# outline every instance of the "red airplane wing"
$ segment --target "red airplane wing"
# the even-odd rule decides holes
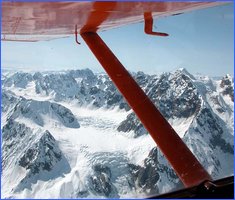
[[[201,1],[203,2],[2,2],[2,40],[23,41],[32,41],[45,40],[70,36],[75,33],[75,27],[77,27],[77,33],[102,31],[121,26],[144,21],[144,13],[151,13],[154,18],[164,17],[177,14],[218,5],[222,2],[207,2]]]

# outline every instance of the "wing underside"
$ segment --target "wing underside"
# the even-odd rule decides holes
[[[221,2],[207,2],[204,1],[200,2],[2,2],[2,40],[9,41],[32,41],[47,40],[71,36],[77,31],[79,33],[103,31],[122,26],[143,21],[145,13],[151,13],[154,18],[157,18],[175,15],[194,10],[215,6],[221,4]]]

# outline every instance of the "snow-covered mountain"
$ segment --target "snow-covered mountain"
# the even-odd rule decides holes
[[[90,69],[59,72],[29,73],[20,72],[3,75],[2,80],[2,170],[2,198],[114,198],[145,197],[150,195],[163,193],[183,187],[181,182],[150,136],[108,77],[104,74],[94,74]],[[133,73],[132,75],[195,155],[212,177],[216,179],[233,174],[233,163],[234,147],[233,138],[234,124],[233,120],[234,108],[234,91],[233,78],[227,75],[218,80],[204,76],[193,76],[185,69],[180,69],[175,71],[156,75],[148,75],[142,72]]]
[[[21,97],[21,99],[11,112],[13,114],[9,115],[9,116],[7,120],[10,119],[16,119],[18,118],[27,119],[33,123],[35,123],[43,127],[48,121],[52,121],[55,123],[63,125],[66,127],[75,128],[79,128],[79,124],[77,120],[70,110],[65,107],[61,105],[56,103],[52,103],[48,101],[27,100]]]

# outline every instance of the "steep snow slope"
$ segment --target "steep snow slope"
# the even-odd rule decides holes
[[[232,98],[225,100],[226,95],[230,97],[233,92],[231,81],[226,81],[230,92],[225,93],[221,85],[223,86],[227,76],[220,81],[219,90],[218,87],[218,83],[206,77],[202,78],[198,80],[187,72],[185,69],[181,69],[174,72],[162,74],[155,82],[148,86],[151,90],[148,94],[164,116],[170,123],[176,131],[182,138],[191,150],[209,172],[213,178],[217,179],[229,175],[233,174],[233,156],[234,152],[233,133],[233,100]],[[117,130],[120,131],[127,132],[133,130],[135,133],[135,137],[145,134],[147,134],[147,132],[137,118],[134,113],[130,113],[124,121],[119,126]],[[217,100],[220,99],[222,103]]]
[[[22,97],[21,96],[18,100],[15,96],[11,96],[9,101],[8,102],[4,101],[9,99],[5,98],[4,99],[3,104],[3,108],[5,103],[11,104],[5,107],[8,108],[12,106],[10,101],[13,101],[14,108],[9,111],[7,120],[14,120],[20,118],[27,119],[43,127],[46,122],[44,121],[53,121],[50,123],[60,124],[64,125],[66,127],[74,128],[78,128],[80,127],[78,122],[70,110],[65,107],[61,105],[56,103],[52,103],[48,101],[38,101],[30,99],[26,99]],[[3,93],[3,96],[8,96]]]
[[[67,172],[70,168],[68,163],[58,146],[57,143],[49,131],[45,131],[39,128],[33,130],[25,125],[14,121],[10,119],[7,124],[4,126],[2,131],[3,135],[2,152],[3,150],[2,159],[2,167],[3,171],[2,176],[3,183],[2,192],[8,194],[13,192],[14,193],[22,192],[25,189],[30,190],[33,184],[40,180],[46,181],[61,175],[62,174]],[[10,198],[11,194],[7,197]],[[9,187],[3,187],[5,186],[11,186]]]

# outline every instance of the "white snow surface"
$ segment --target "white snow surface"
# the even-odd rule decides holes
[[[141,162],[146,158],[149,152],[155,145],[155,144],[149,135],[142,136],[134,140],[130,136],[129,138],[119,132],[115,131],[115,127],[124,119],[128,112],[113,110],[107,110],[101,109],[93,110],[86,108],[79,108],[70,105],[68,108],[73,111],[79,122],[80,122],[81,128],[77,129],[57,125],[45,119],[48,123],[45,124],[43,128],[50,131],[54,138],[58,141],[58,145],[63,153],[69,164],[71,169],[68,173],[63,174],[55,179],[50,179],[46,181],[40,180],[29,189],[27,188],[22,191],[12,194],[12,181],[14,180],[15,184],[23,177],[25,173],[23,168],[19,167],[15,168],[14,173],[11,173],[11,169],[3,171],[2,187],[3,197],[6,198],[10,197],[17,198],[75,198],[76,196],[73,192],[87,187],[86,178],[91,172],[91,166],[96,162],[104,164],[105,163],[110,165],[114,171],[113,175],[116,179],[115,183],[119,190],[120,197],[130,197],[131,194],[127,193],[125,184],[128,184],[125,176],[126,165],[128,162],[136,164],[142,164]],[[39,128],[29,120],[22,118],[18,118],[17,122],[23,123],[27,126],[34,129]],[[48,176],[55,177],[49,171],[48,175],[44,174],[44,176]],[[97,198],[97,196],[91,196],[87,196],[87,198]],[[20,178],[15,179],[19,174]],[[67,103],[63,103],[64,107]],[[52,172],[56,174],[56,170]]]

